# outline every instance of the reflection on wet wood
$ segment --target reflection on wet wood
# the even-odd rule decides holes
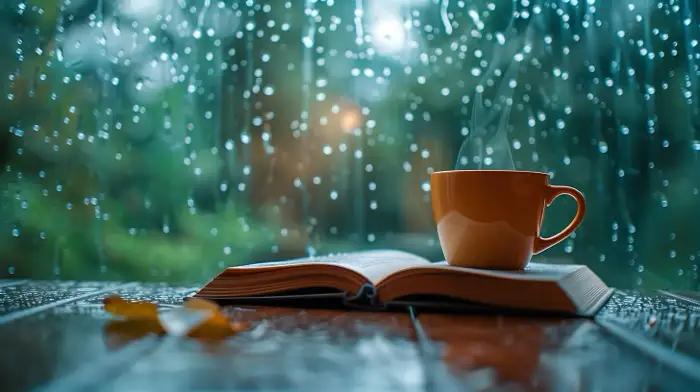
[[[167,334],[157,320],[110,320],[105,323],[104,328],[105,346],[111,349],[119,349],[134,341],[141,339],[149,335],[163,336]]]
[[[309,311],[280,308],[233,308],[228,310],[232,319],[251,323],[253,327],[222,344],[213,346],[190,340],[171,340],[160,346],[156,352],[136,364],[133,370],[116,379],[110,389],[115,390],[163,388],[170,391],[201,390],[352,390],[421,390],[423,375],[418,351],[410,336],[411,328],[408,317],[404,314],[384,314],[317,310]],[[186,377],[180,375],[183,364],[187,364]]]
[[[484,368],[494,368],[501,379],[529,385],[531,376],[538,366],[539,355],[546,343],[545,332],[546,327],[565,327],[565,323],[529,321],[525,319],[511,319],[499,317],[469,317],[450,315],[422,314],[419,319],[430,339],[442,343],[440,352],[442,359],[456,372]]]
[[[494,387],[508,385],[519,390],[555,391],[564,390],[626,391],[649,390],[679,390],[676,388],[697,388],[700,384],[697,378],[684,377],[670,368],[662,366],[654,358],[642,356],[635,348],[624,345],[592,321],[577,319],[551,320],[508,317],[425,315],[419,317],[428,337],[440,346],[443,361],[468,380],[467,375],[474,373],[481,374],[481,383]]]
[[[322,331],[332,336],[352,337],[370,333],[381,333],[385,335],[412,337],[414,333],[408,315],[404,313],[378,313],[357,311],[325,310],[316,309],[310,310],[287,308],[257,307],[232,307],[227,309],[228,313],[232,320],[237,321],[250,322],[256,324],[264,324],[268,330],[282,332],[301,332],[310,333]]]

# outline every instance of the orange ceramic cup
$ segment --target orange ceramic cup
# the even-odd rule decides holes
[[[483,170],[455,170],[432,173],[430,178],[432,207],[441,246],[447,263],[451,265],[478,268],[511,270],[524,268],[530,261],[533,254],[538,254],[565,239],[579,226],[585,214],[586,204],[582,193],[573,187],[549,185],[549,175],[539,172]],[[557,197],[564,194],[572,196],[577,201],[577,212],[570,224],[561,232],[545,239],[539,236],[545,208]]]

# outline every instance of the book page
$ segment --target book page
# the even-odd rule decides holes
[[[324,262],[328,262],[341,265],[364,275],[367,279],[375,284],[385,277],[393,273],[408,267],[426,266],[430,264],[428,260],[421,257],[406,252],[389,250],[377,250],[373,251],[356,252],[331,256],[330,258],[325,256],[317,258]]]
[[[456,272],[463,272],[480,275],[486,275],[506,279],[518,279],[535,280],[556,281],[574,272],[582,267],[581,265],[544,264],[540,263],[530,262],[526,268],[522,270],[490,270],[464,267],[450,266],[445,261],[431,264],[431,266],[453,270]]]
[[[244,267],[263,267],[319,263],[337,265],[355,271],[362,275],[375,284],[384,277],[408,267],[425,266],[430,265],[430,262],[422,257],[405,252],[392,250],[373,250],[325,255],[310,258],[302,258],[286,261],[270,262],[247,265]]]

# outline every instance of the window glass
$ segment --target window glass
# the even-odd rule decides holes
[[[510,164],[515,169],[549,173],[552,183],[573,186],[585,193],[589,209],[582,225],[569,238],[541,255],[541,261],[586,263],[611,284],[622,287],[698,288],[700,153],[698,2],[678,0],[473,0],[274,0],[7,0],[0,5],[2,95],[0,99],[0,276],[72,279],[205,280],[224,267],[249,262],[373,248],[404,249],[438,262],[442,257],[430,206],[429,173],[458,166],[487,168]],[[507,161],[458,153],[474,131],[475,96],[481,96],[486,113],[495,113]],[[546,212],[542,235],[552,235],[569,223],[576,209],[573,200],[560,197]]]

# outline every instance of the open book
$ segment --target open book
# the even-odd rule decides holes
[[[531,263],[525,270],[509,271],[476,269],[450,266],[444,262],[434,263],[415,255],[399,251],[379,250],[248,265],[227,268],[193,296],[233,304],[312,306],[323,304],[338,304],[342,306],[381,309],[410,306],[418,308],[454,310],[467,309],[531,311],[586,316],[593,316],[612,294],[612,290],[585,265],[554,265]]]

